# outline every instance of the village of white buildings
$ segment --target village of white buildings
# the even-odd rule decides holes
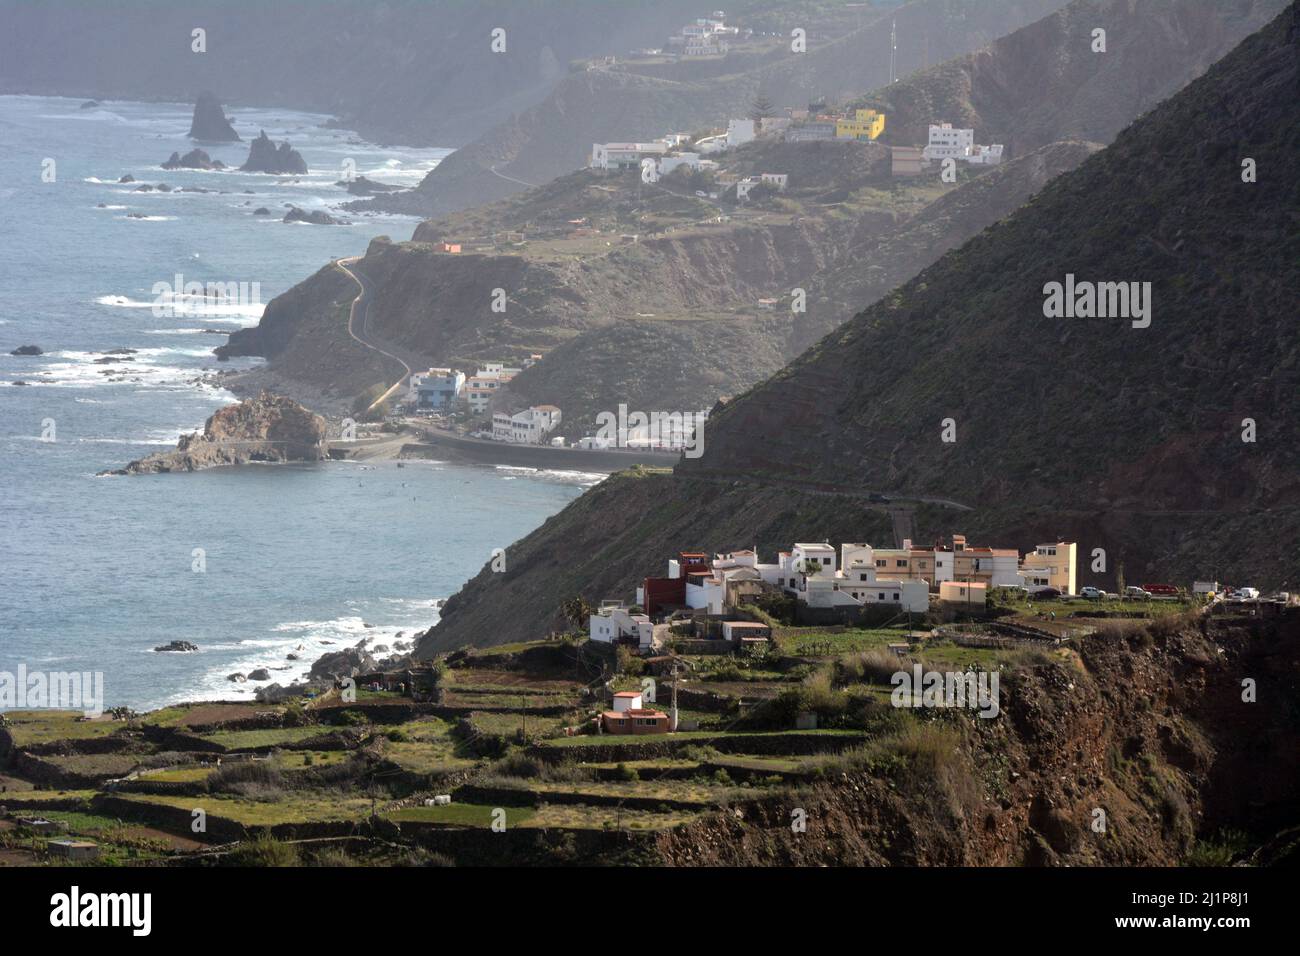
[[[663,643],[668,618],[687,616],[720,622],[712,631],[738,648],[768,640],[771,628],[758,621],[735,619],[742,607],[752,606],[761,595],[784,595],[793,600],[802,618],[820,623],[852,623],[894,615],[925,614],[936,608],[983,611],[993,590],[1004,587],[1044,600],[1077,594],[1077,543],[1068,540],[1039,544],[1023,555],[1016,550],[969,545],[963,535],[953,534],[950,543],[918,548],[906,538],[900,548],[878,548],[866,543],[843,543],[838,549],[828,542],[796,543],[771,563],[761,563],[754,548],[720,553],[684,552],[668,560],[664,577],[647,577],[637,589],[633,605],[607,600],[589,619],[589,637],[595,641],[627,644],[648,653]]]
[[[562,422],[562,410],[548,403],[510,412],[497,407],[499,397],[512,379],[543,357],[534,353],[517,368],[493,361],[481,363],[471,375],[451,367],[437,367],[410,374],[399,411],[446,420],[459,414],[479,426],[469,432],[470,437],[514,444],[566,446],[564,438],[553,434]],[[594,433],[573,440],[570,447],[601,450],[619,449],[694,454],[701,450],[702,429],[709,411],[667,412],[630,412],[624,403],[616,409],[597,414]]]
[[[885,131],[886,115],[870,107],[838,112],[822,104],[803,108],[762,111],[749,118],[731,118],[725,127],[696,137],[685,133],[671,133],[652,141],[593,143],[589,167],[612,172],[637,167],[652,182],[679,169],[713,174],[715,187],[703,193],[710,199],[731,198],[744,203],[760,185],[784,193],[789,175],[779,170],[741,177],[725,171],[713,156],[763,137],[780,138],[790,142],[829,140],[877,141]],[[1003,144],[977,145],[972,128],[957,128],[939,119],[929,126],[928,141],[924,146],[891,146],[893,176],[921,176],[932,164],[952,160],[975,166],[1001,164],[1004,152]],[[714,11],[710,16],[698,18],[669,39],[668,49],[633,51],[640,56],[726,56],[733,42],[746,36],[748,32],[725,23],[725,11]],[[604,58],[592,68],[610,68],[617,62],[613,57]]]

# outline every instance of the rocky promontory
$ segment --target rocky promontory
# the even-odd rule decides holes
[[[283,142],[277,147],[263,130],[257,138],[251,142],[248,160],[240,167],[240,171],[279,174],[306,174],[309,170],[301,154],[291,148],[288,142]]]
[[[158,453],[132,462],[124,468],[99,473],[115,475],[185,472],[226,465],[261,462],[317,461],[326,458],[326,425],[324,419],[290,399],[263,391],[258,397],[220,409],[208,419],[202,432],[182,436],[175,451]]]
[[[241,138],[232,126],[215,94],[208,92],[201,92],[196,102],[189,137],[196,140],[211,142],[240,142]]]

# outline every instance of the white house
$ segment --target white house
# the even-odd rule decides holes
[[[531,407],[513,415],[499,412],[493,415],[493,440],[524,444],[540,444],[548,433],[558,426],[561,420],[561,410],[551,404]]]
[[[728,123],[726,138],[726,144],[728,148],[734,148],[754,140],[756,136],[755,121],[751,119],[731,119]]]
[[[1002,162],[1004,147],[1000,143],[986,146],[975,144],[973,129],[961,129],[952,127],[949,123],[929,126],[929,142],[922,152],[923,158],[928,161],[942,160],[948,158],[952,158],[974,165],[996,165]]]
[[[648,143],[617,143],[593,144],[590,167],[606,170],[629,168],[639,168],[643,159],[650,158],[657,159],[667,154],[669,148],[665,142],[660,141]]]
[[[589,618],[589,636],[591,640],[608,643],[624,640],[635,643],[639,650],[650,648],[653,644],[653,625],[648,616],[644,614],[634,614],[624,607],[618,606],[604,606]]]
[[[966,160],[973,165],[997,165],[1002,162],[1004,147],[1000,144],[994,144],[986,146],[975,144]]]
[[[640,693],[629,691],[616,692],[612,696],[612,709],[616,712],[625,712],[631,710],[639,710],[643,708],[642,696]]]
[[[699,152],[680,152],[675,154],[667,156],[660,160],[658,170],[660,175],[666,175],[678,168],[683,166],[693,170],[701,169],[702,160]]]
[[[974,142],[974,130],[954,128],[950,123],[942,123],[937,125],[931,124],[929,128],[929,141],[922,154],[926,160],[933,161],[948,158],[965,159],[970,155]]]
[[[448,368],[431,368],[426,371],[412,374],[409,381],[408,400],[413,400],[419,409],[446,409],[452,407],[460,396],[465,385],[466,378],[463,372]]]

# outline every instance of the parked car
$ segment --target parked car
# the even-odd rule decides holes
[[[1145,584],[1141,587],[1153,596],[1164,597],[1176,597],[1178,594],[1178,589],[1174,586],[1166,584]]]
[[[1151,598],[1151,593],[1139,586],[1126,586],[1124,593],[1125,599],[1130,599],[1143,600]]]
[[[1031,600],[1054,600],[1059,598],[1063,595],[1061,591],[1052,587],[1043,587],[1031,592],[1030,597]]]
[[[1079,590],[1079,596],[1089,600],[1100,600],[1106,598],[1106,593],[1100,589],[1090,586],[1085,586]]]
[[[1259,600],[1259,591],[1252,587],[1243,587],[1236,590],[1236,596],[1243,601],[1250,600]]]

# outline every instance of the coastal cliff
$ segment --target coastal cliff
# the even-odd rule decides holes
[[[202,432],[182,436],[175,451],[159,453],[129,463],[125,468],[100,473],[115,475],[146,474],[195,471],[207,468],[254,462],[316,461],[325,458],[325,420],[290,399],[264,392],[255,398],[222,408],[208,418]]]

